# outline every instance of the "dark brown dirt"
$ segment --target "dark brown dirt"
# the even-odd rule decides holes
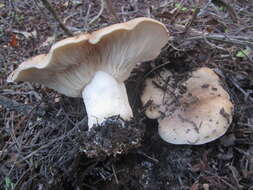
[[[142,119],[135,121],[133,120],[129,121],[125,121],[118,116],[114,116],[109,118],[100,125],[94,126],[88,131],[84,132],[85,134],[81,141],[83,145],[81,143],[82,150],[88,157],[93,158],[101,158],[111,156],[116,156],[123,153],[127,153],[127,151],[136,148],[140,146],[144,133],[145,126],[142,122]]]
[[[124,21],[140,16],[148,16],[157,19],[166,24],[170,32],[171,39],[160,55],[156,60],[143,64],[133,72],[127,83],[127,88],[136,119],[128,126],[127,135],[121,138],[126,129],[122,128],[115,130],[115,124],[121,126],[121,120],[113,120],[113,124],[107,131],[104,127],[99,133],[87,133],[87,123],[85,110],[81,99],[68,98],[53,91],[37,84],[19,83],[7,84],[6,79],[8,75],[19,63],[32,56],[46,52],[55,41],[65,38],[66,34],[61,30],[53,17],[38,0],[10,1],[0,1],[0,147],[0,189],[8,190],[29,189],[66,189],[70,190],[83,189],[114,189],[127,190],[142,189],[155,190],[159,189],[182,190],[253,190],[253,182],[253,62],[252,58],[253,30],[253,5],[252,1],[219,0],[211,1],[183,1],[179,2],[174,0],[164,1],[147,0],[131,1],[112,1],[113,7],[120,21]],[[220,139],[208,144],[199,146],[181,146],[169,144],[161,140],[157,133],[157,121],[144,118],[143,109],[139,100],[142,91],[145,78],[156,74],[161,69],[168,69],[172,72],[183,73],[202,66],[213,68],[227,85],[235,106],[235,112],[233,121],[227,133]],[[61,19],[66,21],[65,25],[73,32],[83,31],[89,32],[116,22],[112,13],[106,8],[96,21],[89,24],[98,13],[101,5],[99,0],[56,0],[51,0],[52,5]],[[100,145],[95,147],[97,158],[88,158],[84,152],[88,150],[94,150],[94,141],[98,136]],[[119,141],[132,146],[125,146],[122,154],[115,154],[121,151],[121,147],[116,145]],[[109,140],[112,136],[116,137],[114,142]],[[137,140],[137,146],[130,145]]]

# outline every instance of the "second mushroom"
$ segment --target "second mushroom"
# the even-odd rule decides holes
[[[224,88],[220,79],[213,70],[205,67],[198,69],[187,75],[185,80],[177,81],[171,72],[167,71],[162,71],[159,75],[154,78],[150,78],[146,80],[146,85],[142,97],[143,104],[145,104],[149,101],[151,101],[150,105],[146,111],[147,116],[152,119],[158,119],[159,126],[158,130],[161,138],[166,141],[173,144],[189,144],[194,145],[208,143],[222,136],[227,130],[232,121],[233,105],[228,94]]]

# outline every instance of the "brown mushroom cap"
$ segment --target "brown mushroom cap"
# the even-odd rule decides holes
[[[150,60],[154,58],[159,54],[161,49],[168,42],[168,32],[165,26],[161,23],[155,20],[148,18],[138,18],[127,22],[113,25],[99,30],[89,34],[82,34],[78,36],[65,39],[60,41],[53,45],[48,54],[39,55],[25,61],[9,76],[8,80],[9,82],[18,81],[26,81],[39,83],[56,90],[59,92],[68,96],[76,97],[81,96],[81,93],[86,84],[91,80],[96,71],[103,71],[111,75],[119,82],[125,81],[129,76],[136,63]]]
[[[230,100],[229,94],[224,89],[219,78],[211,69],[203,67],[191,73],[191,77],[182,84],[186,87],[186,92],[179,96],[178,99],[179,104],[169,104],[165,105],[161,102],[163,97],[160,97],[160,102],[162,109],[159,111],[164,113],[158,118],[159,126],[159,134],[164,141],[175,144],[195,144],[193,145],[208,143],[222,136],[227,130],[232,121],[233,105]],[[172,99],[172,96],[168,97]]]
[[[181,108],[181,109],[175,111],[170,117],[166,117],[163,119],[159,119],[159,134],[162,139],[170,143],[177,144],[191,144],[195,145],[200,144],[204,144],[212,141],[218,138],[223,135],[227,130],[232,120],[232,109],[233,105],[227,99],[220,97],[210,99],[206,102],[201,102],[191,105],[185,109]]]

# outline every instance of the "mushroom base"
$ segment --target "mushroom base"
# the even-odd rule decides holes
[[[138,119],[136,120],[124,121],[123,119],[117,116],[108,118],[99,126],[94,126],[88,131],[84,132],[84,137],[82,143],[84,147],[80,149],[90,158],[103,158],[107,156],[114,156],[125,153],[140,146],[144,135],[145,129],[145,125],[141,122],[143,121]]]
[[[88,85],[87,84],[82,93],[83,98],[85,105],[88,117],[88,125],[90,130],[94,125],[99,125],[108,118],[114,116],[120,116],[123,120],[128,120],[133,117],[133,113],[129,103],[125,85],[126,84],[117,82],[112,76],[102,71],[97,71],[93,78]]]

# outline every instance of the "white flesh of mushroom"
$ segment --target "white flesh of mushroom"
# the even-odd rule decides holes
[[[133,116],[132,110],[129,104],[125,84],[122,82],[118,82],[110,75],[102,71],[97,71],[94,76],[88,85],[84,89],[82,93],[83,99],[85,104],[88,117],[88,125],[90,130],[94,124],[100,124],[104,121],[109,117],[117,115],[120,115],[123,119],[128,120]]]

